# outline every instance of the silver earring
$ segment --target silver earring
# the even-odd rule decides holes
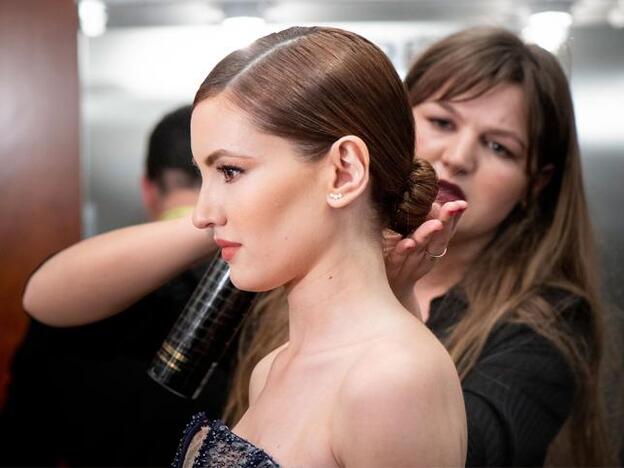
[[[336,201],[342,199],[344,195],[342,193],[338,192],[332,192],[330,193],[329,194],[329,198],[332,200]]]

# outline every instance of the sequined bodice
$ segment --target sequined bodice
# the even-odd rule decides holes
[[[199,413],[194,416],[185,429],[183,437],[180,444],[171,468],[207,468],[228,467],[251,468],[270,468],[279,466],[268,454],[235,434],[219,420],[210,422],[204,413]]]

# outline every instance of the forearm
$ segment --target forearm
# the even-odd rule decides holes
[[[34,317],[47,324],[57,326],[79,325],[103,319],[121,311],[143,296],[199,261],[208,257],[215,249],[211,231],[200,231],[193,226],[189,218],[144,224],[117,230],[82,241],[62,251],[45,262],[33,275],[27,284],[23,300],[25,309]]]

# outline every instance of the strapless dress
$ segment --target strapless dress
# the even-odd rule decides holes
[[[187,425],[172,464],[172,468],[223,468],[227,467],[252,468],[271,468],[280,466],[266,452],[233,433],[225,424],[218,420],[211,421],[204,413],[197,413]]]

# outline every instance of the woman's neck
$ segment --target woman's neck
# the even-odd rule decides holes
[[[317,353],[358,343],[378,335],[385,322],[384,317],[401,307],[388,285],[380,243],[354,238],[340,242],[334,242],[323,257],[305,277],[288,287],[289,325],[289,352],[300,354]]]
[[[454,239],[449,245],[446,255],[440,259],[431,272],[417,282],[414,287],[414,292],[419,304],[421,314],[423,321],[427,321],[429,314],[429,307],[432,299],[444,294],[456,284],[460,282],[471,266],[477,259],[480,253],[491,240],[491,235],[472,238],[465,238],[459,237]]]

